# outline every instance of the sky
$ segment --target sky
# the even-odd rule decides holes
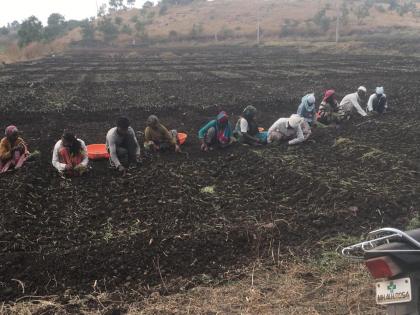
[[[3,26],[10,22],[16,20],[20,22],[32,15],[34,15],[43,22],[44,26],[46,24],[48,17],[51,13],[59,13],[65,16],[66,20],[75,19],[79,20],[90,17],[96,16],[97,8],[97,3],[99,7],[102,3],[108,3],[108,0],[0,0],[0,26]],[[141,7],[146,0],[137,0],[136,7]]]

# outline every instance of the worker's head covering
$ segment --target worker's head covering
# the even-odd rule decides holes
[[[250,105],[246,107],[243,112],[243,116],[247,118],[247,117],[251,117],[255,115],[257,113],[257,109],[254,106]]]
[[[5,136],[8,137],[9,137],[19,132],[18,131],[18,130],[16,126],[12,125],[8,126],[5,130]]]
[[[335,90],[331,89],[329,90],[327,90],[324,95],[323,102],[325,102],[332,97],[335,97]]]
[[[361,91],[365,93],[367,92],[367,91],[366,87],[362,86],[360,86],[357,91]]]
[[[303,106],[307,112],[313,112],[315,109],[315,102],[316,100],[314,94],[308,94],[302,97],[300,108],[302,106]]]
[[[226,124],[228,121],[228,116],[226,112],[225,111],[221,111],[217,116],[217,118],[216,118],[218,123],[222,124]]]
[[[217,135],[216,135],[218,142],[222,144],[226,144],[230,142],[232,132],[231,127],[231,126],[228,122],[228,116],[226,112],[225,111],[221,111],[217,116],[217,123],[218,121],[217,128]]]
[[[157,116],[155,115],[151,115],[146,119],[148,120],[146,122],[148,126],[154,126],[158,124],[159,122],[159,120]]]
[[[316,99],[315,98],[314,94],[309,94],[307,97],[307,101],[309,105],[310,103],[310,105],[315,104]]]
[[[292,114],[288,120],[288,123],[290,127],[294,129],[298,127],[302,121],[303,119],[303,118],[296,114]]]
[[[375,91],[376,94],[379,95],[383,95],[384,93],[384,88],[382,87],[377,87]]]

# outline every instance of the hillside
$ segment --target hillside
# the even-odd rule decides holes
[[[396,38],[401,38],[402,31],[416,37],[420,26],[420,2],[412,0],[399,3],[411,3],[411,7],[402,5],[396,8],[391,8],[388,1],[349,0],[345,1],[325,0],[225,0],[197,1],[187,5],[157,5],[144,8],[118,11],[95,19],[90,22],[91,32],[89,37],[83,36],[84,31],[79,27],[49,43],[39,42],[32,43],[22,49],[17,47],[15,38],[8,41],[0,36],[0,61],[10,62],[34,58],[64,51],[71,44],[90,46],[96,44],[117,46],[161,44],[182,42],[186,44],[198,41],[208,43],[222,42],[227,43],[255,43],[257,39],[257,29],[259,24],[261,41],[277,41],[289,38],[295,38],[326,41],[335,39],[337,12],[340,12],[340,24],[339,31],[340,37],[351,36],[351,40],[374,34],[384,34],[388,37],[394,33]]]
[[[216,0],[196,3],[189,5],[169,6],[164,14],[160,14],[160,7],[149,8],[146,13],[139,10],[117,13],[131,29],[135,30],[135,17],[144,24],[144,31],[135,32],[131,35],[120,36],[119,40],[123,42],[135,37],[139,33],[145,33],[149,39],[166,39],[213,38],[221,40],[227,38],[256,37],[257,24],[259,19],[262,36],[274,38],[289,35],[309,36],[318,35],[335,35],[336,0],[268,0],[264,1],[254,0]],[[370,9],[365,10],[365,1],[347,1],[341,3],[340,8],[343,15],[340,32],[343,35],[369,33],[391,28],[401,28],[418,29],[420,25],[420,18],[419,14],[408,13],[402,16],[396,11],[390,11],[387,1],[377,1]],[[361,10],[369,13],[364,15],[357,13]],[[325,17],[321,14],[325,8]]]

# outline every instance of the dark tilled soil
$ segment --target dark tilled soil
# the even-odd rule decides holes
[[[187,289],[201,283],[218,283],[241,276],[242,268],[258,257],[269,257],[274,252],[286,260],[291,251],[298,255],[317,253],[319,240],[343,234],[357,235],[387,224],[402,228],[419,209],[420,165],[418,96],[420,60],[391,57],[313,55],[282,49],[249,49],[215,48],[203,50],[141,51],[141,57],[128,57],[128,51],[110,54],[82,51],[54,58],[8,66],[0,71],[0,120],[2,128],[11,123],[18,125],[32,150],[41,150],[42,158],[21,170],[0,177],[0,300],[8,300],[27,295],[38,296],[74,292],[81,295],[101,291],[135,292],[146,295],[154,291],[169,293]],[[391,111],[384,116],[350,121],[339,128],[316,129],[310,141],[295,147],[282,146],[257,148],[238,146],[205,154],[200,152],[196,135],[198,127],[223,108],[235,118],[247,104],[258,107],[260,125],[268,128],[277,118],[294,113],[304,92],[315,90],[319,100],[324,89],[334,87],[341,96],[354,90],[362,83],[371,90],[377,85],[384,85],[390,100]],[[191,134],[182,154],[167,153],[145,159],[142,165],[123,178],[109,168],[106,161],[93,163],[93,171],[84,178],[69,180],[60,179],[50,164],[52,147],[64,128],[71,127],[88,143],[103,142],[106,132],[119,114],[129,115],[136,130],[142,131],[149,113],[157,113],[165,125]],[[204,187],[214,187],[214,194],[203,191]]]

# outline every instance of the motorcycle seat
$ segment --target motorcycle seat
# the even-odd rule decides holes
[[[420,249],[411,244],[407,241],[391,241],[390,243],[384,244],[376,247],[371,251],[367,251],[365,254],[365,259],[369,259],[378,257],[383,256],[391,256],[398,262],[400,266],[404,266],[405,270],[418,270],[420,267]],[[419,242],[420,242],[420,229],[415,229],[417,230],[406,231],[406,235],[407,234]],[[403,251],[407,250],[410,252],[391,252],[387,253],[386,251]]]

